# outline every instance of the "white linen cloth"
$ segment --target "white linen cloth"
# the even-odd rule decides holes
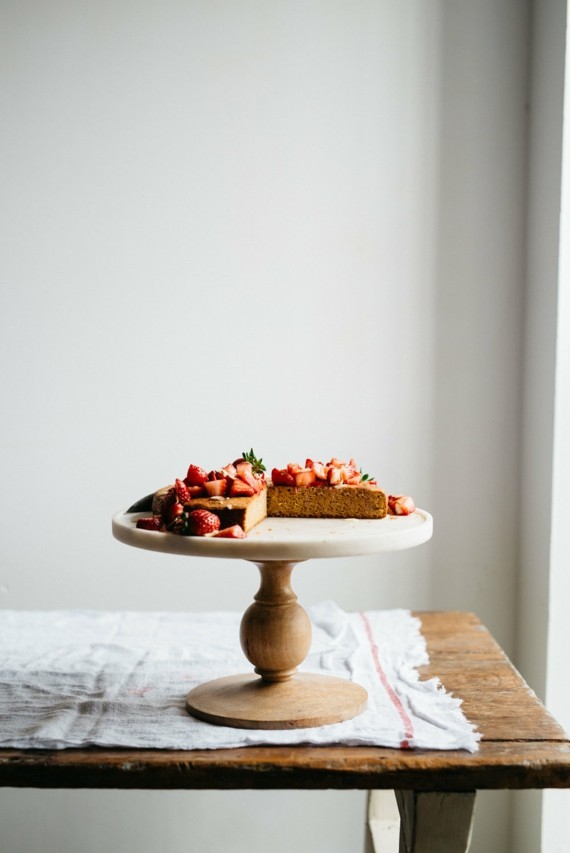
[[[247,730],[214,725],[194,719],[185,709],[185,694],[199,683],[221,676],[253,671],[239,647],[240,613],[105,612],[101,611],[0,611],[0,746],[4,748],[128,747],[190,750],[268,744],[333,744],[476,750],[479,737],[460,709],[460,701],[445,692],[437,680],[419,681],[417,667],[428,662],[425,641],[420,632],[420,621],[405,610],[346,613],[330,601],[308,609],[313,626],[312,650],[300,670],[353,679],[369,692],[368,709],[352,720],[320,727],[288,730]]]

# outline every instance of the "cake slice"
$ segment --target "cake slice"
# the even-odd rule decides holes
[[[251,496],[229,497],[193,498],[190,503],[185,505],[185,510],[190,511],[198,509],[205,509],[220,517],[221,530],[238,524],[246,534],[267,516],[267,488],[265,483],[259,493]]]
[[[246,533],[267,516],[267,491],[262,460],[256,460],[253,450],[223,468],[208,472],[199,466],[191,464],[184,479],[176,479],[174,484],[159,489],[152,497],[151,510],[154,518],[160,519],[160,529],[181,535],[194,535],[188,523],[188,516],[195,510],[205,510],[218,516],[222,530],[238,525]]]
[[[267,514],[274,517],[355,518],[382,519],[388,514],[388,501],[386,493],[379,487],[374,479],[362,474],[353,458],[347,463],[333,457],[326,465],[307,459],[304,467],[292,462],[282,469],[273,468],[267,494]]]

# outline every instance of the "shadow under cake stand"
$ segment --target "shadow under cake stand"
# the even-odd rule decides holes
[[[266,518],[242,540],[204,537],[188,537],[137,529],[136,521],[146,513],[117,513],[112,520],[113,536],[125,544],[147,550],[198,557],[242,559],[256,563],[261,575],[260,588],[241,620],[240,637],[242,649],[254,668],[252,673],[232,675],[206,682],[193,689],[186,697],[186,708],[193,716],[214,724],[253,729],[284,729],[319,726],[343,721],[355,717],[366,708],[367,690],[354,682],[332,676],[297,672],[297,668],[305,659],[311,646],[311,623],[291,587],[291,573],[297,563],[314,558],[353,557],[411,548],[427,542],[432,535],[433,523],[430,513],[418,509],[410,516],[388,516],[383,519],[298,519]]]

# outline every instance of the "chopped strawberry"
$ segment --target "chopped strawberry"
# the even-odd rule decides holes
[[[274,485],[279,486],[295,486],[295,480],[293,475],[289,473],[286,469],[282,469],[272,468],[271,479]]]
[[[328,481],[331,486],[343,484],[343,479],[341,469],[338,467],[330,467],[328,473]]]
[[[349,485],[359,485],[361,482],[361,476],[359,472],[356,473],[351,475],[349,474],[345,482]]]
[[[168,505],[164,510],[163,515],[166,523],[169,524],[184,513],[184,508],[183,504],[178,501],[176,501]]]
[[[216,479],[205,482],[202,486],[202,488],[209,497],[220,496],[224,496],[226,493],[227,485],[227,481],[224,477],[223,479]]]
[[[388,501],[388,505],[392,514],[397,515],[409,515],[415,511],[415,506],[411,497],[402,495],[393,496],[389,494]]]
[[[187,490],[189,494],[190,500],[192,499],[206,494],[205,490],[203,485],[197,485],[195,486],[187,486]]]
[[[206,510],[198,509],[187,514],[187,522],[186,527],[188,532],[192,535],[202,536],[208,534],[216,532],[220,529],[220,520],[218,516]]]
[[[262,481],[253,472],[251,463],[243,461],[236,465],[236,476],[253,489],[253,493],[258,493],[262,487]]]
[[[235,497],[244,497],[251,496],[256,494],[256,490],[251,486],[240,478],[236,478],[231,484],[229,492],[229,495]]]
[[[299,487],[308,487],[314,484],[316,477],[314,470],[310,469],[302,469],[294,475],[295,485]]]
[[[188,488],[187,484],[183,481],[177,478],[175,482],[175,489],[177,501],[183,504],[187,503],[191,499],[191,495]]]
[[[212,469],[208,474],[208,480],[211,481],[225,479],[225,474],[223,469]]]
[[[287,465],[287,469],[288,473],[293,474],[293,475],[297,473],[301,470],[301,466],[297,463],[290,463]]]
[[[188,469],[185,481],[188,486],[193,486],[202,485],[208,478],[208,473],[202,468],[196,465],[191,464]]]
[[[223,468],[222,472],[226,478],[235,478],[237,473],[235,465],[230,463]]]
[[[140,529],[152,531],[160,531],[162,524],[162,519],[158,516],[152,516],[154,517],[142,518],[138,519],[136,523],[136,528]]]
[[[313,462],[312,468],[315,473],[315,475],[318,480],[325,481],[327,480],[327,469],[322,463],[318,462]]]
[[[247,534],[246,534],[241,526],[236,524],[227,528],[220,530],[214,534],[213,538],[228,538],[241,539],[246,538]]]

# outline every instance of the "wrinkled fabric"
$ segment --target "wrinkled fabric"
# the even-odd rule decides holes
[[[185,695],[196,685],[214,678],[253,671],[239,644],[240,613],[124,612],[82,611],[0,611],[0,747],[55,749],[90,746],[171,749],[208,749],[253,745],[336,744],[477,751],[479,735],[461,711],[460,701],[446,692],[437,679],[420,681],[417,668],[429,662],[420,622],[406,610],[347,613],[330,601],[307,609],[314,627],[311,651],[299,671],[333,675],[360,683],[369,693],[368,708],[355,719],[320,727],[288,730],[249,730],[214,725],[194,719],[185,709]]]

